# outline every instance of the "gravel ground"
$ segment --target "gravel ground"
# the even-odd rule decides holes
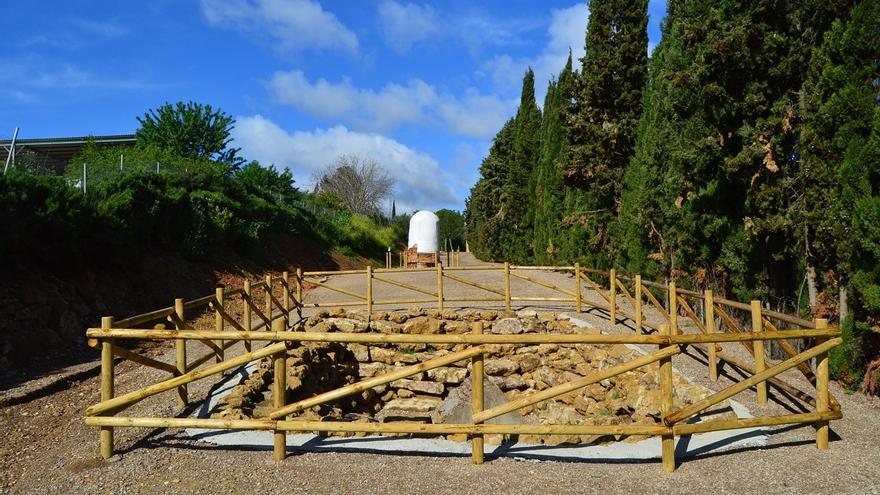
[[[190,439],[178,430],[116,429],[116,446],[121,458],[109,463],[98,458],[98,428],[83,426],[83,408],[99,400],[99,378],[91,377],[50,395],[0,409],[0,426],[5,434],[0,446],[0,493],[318,493],[457,494],[474,492],[493,493],[832,493],[880,494],[880,401],[859,394],[849,395],[833,383],[831,389],[843,406],[844,418],[832,423],[831,449],[817,451],[813,427],[784,427],[773,429],[765,447],[704,455],[682,461],[674,475],[663,474],[659,461],[622,463],[525,461],[509,458],[494,459],[481,466],[472,465],[468,457],[441,458],[407,455],[324,453],[292,454],[285,462],[275,464],[270,451],[228,450]],[[163,379],[166,374],[126,362],[117,367],[117,394]],[[696,381],[717,391],[731,383],[726,377],[711,384],[700,355],[676,355],[673,366]],[[131,414],[171,417],[193,413],[178,410],[171,392],[137,403]],[[756,415],[783,414],[792,406],[772,391],[769,405],[758,408],[754,403],[754,393],[749,390],[735,397]],[[608,332],[632,332],[623,323],[610,328],[606,315],[596,311],[582,316]],[[548,295],[547,291],[518,280],[512,281],[514,294]],[[399,275],[395,279],[430,287],[431,274]],[[190,394],[194,401],[205,396],[211,384],[208,380],[191,385]],[[377,285],[377,297],[399,298],[406,290]],[[534,275],[562,286],[567,275],[544,271]],[[362,292],[363,278],[332,282]],[[782,377],[807,391],[809,387],[796,371]],[[494,273],[466,277],[500,287]],[[741,346],[724,345],[725,353],[744,356]],[[173,363],[173,353],[157,348],[152,352]],[[204,348],[190,342],[190,355],[202,355]],[[461,290],[471,296],[481,294],[478,290],[453,289],[450,284],[445,291]],[[315,289],[309,297],[325,297],[323,289]]]

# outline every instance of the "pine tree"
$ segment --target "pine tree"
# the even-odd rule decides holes
[[[580,187],[583,191],[570,191],[567,201],[569,209],[566,221],[569,228],[567,244],[590,264],[607,266],[611,254],[610,227],[617,219],[623,173],[634,151],[636,127],[642,110],[642,95],[647,68],[647,0],[595,0],[590,3],[590,13],[586,36],[585,55],[581,60],[583,68],[572,89],[573,102],[569,109],[568,127],[571,144],[567,160],[560,164],[560,169],[570,184]]]
[[[559,243],[563,217],[565,194],[564,180],[558,169],[559,162],[566,157],[568,139],[564,120],[568,102],[567,95],[574,76],[571,53],[558,79],[550,81],[544,103],[540,137],[540,152],[535,170],[529,196],[533,204],[530,211],[534,228],[534,244],[533,261],[538,264],[553,264],[564,260],[560,255]]]
[[[529,221],[529,181],[534,169],[538,154],[541,120],[541,111],[536,104],[534,86],[534,73],[530,67],[524,76],[519,107],[514,121],[512,154],[505,183],[501,191],[501,208],[499,213],[502,254],[504,260],[516,263],[528,263],[531,257],[533,228]]]

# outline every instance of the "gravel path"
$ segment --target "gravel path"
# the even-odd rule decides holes
[[[227,450],[187,438],[180,430],[116,429],[116,447],[122,459],[109,463],[98,458],[98,429],[82,425],[82,410],[99,399],[99,378],[92,377],[50,395],[0,409],[0,427],[5,434],[0,446],[0,492],[5,493],[339,493],[435,494],[488,493],[853,493],[880,494],[880,401],[859,394],[849,395],[834,383],[831,389],[843,406],[844,418],[832,423],[831,450],[817,451],[813,427],[783,427],[772,430],[767,447],[707,455],[684,460],[673,475],[663,474],[659,461],[622,463],[522,461],[508,458],[492,460],[481,466],[472,465],[467,457],[434,458],[421,456],[329,453],[294,454],[278,465],[269,451]],[[117,367],[117,394],[166,378],[166,374],[126,362]],[[696,381],[717,391],[731,383],[727,377],[711,384],[700,355],[676,355],[673,366]],[[133,406],[132,414],[173,417],[192,413],[178,411],[172,393],[166,393]],[[785,413],[790,405],[781,399],[758,409],[751,390],[736,397],[756,415]],[[608,332],[633,332],[622,323],[610,328],[606,315],[597,311],[581,316]],[[398,275],[394,278],[415,285],[432,288],[437,276],[429,274]],[[519,280],[511,281],[514,294],[547,295],[551,292]],[[468,278],[500,288],[500,274],[466,272]],[[542,279],[565,287],[572,283],[569,275],[552,272],[534,273]],[[392,298],[410,294],[407,290],[376,285],[376,296]],[[364,278],[334,281],[333,285],[362,293]],[[194,401],[205,396],[211,384],[205,380],[189,387]],[[787,381],[809,391],[797,371],[783,375]],[[740,345],[724,345],[724,351],[735,356],[746,356]],[[173,353],[156,347],[151,353],[173,363]],[[190,342],[189,355],[203,355],[204,347]],[[324,297],[323,289],[314,289],[308,297]],[[483,294],[475,288],[467,296]],[[238,345],[228,352],[241,352]]]

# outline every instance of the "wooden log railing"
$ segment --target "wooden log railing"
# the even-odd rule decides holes
[[[106,457],[113,454],[113,427],[189,427],[268,430],[274,431],[274,457],[278,462],[286,457],[286,433],[290,431],[445,434],[466,433],[472,437],[473,462],[482,463],[484,459],[482,435],[494,433],[507,434],[542,434],[652,435],[662,437],[662,468],[669,473],[676,468],[675,437],[703,432],[760,426],[803,423],[817,425],[817,447],[827,449],[827,422],[841,417],[841,412],[829,407],[827,385],[828,375],[822,369],[816,374],[818,395],[815,412],[745,419],[684,423],[690,418],[737,394],[766,381],[814,357],[823,358],[829,350],[841,343],[839,329],[826,327],[821,321],[812,329],[725,333],[674,334],[669,324],[663,324],[657,335],[521,334],[517,335],[483,334],[483,322],[473,322],[470,334],[395,334],[291,331],[282,318],[276,318],[272,331],[217,331],[114,328],[113,319],[102,319],[102,327],[88,329],[86,336],[99,342],[106,356],[112,356],[114,343],[120,339],[191,340],[267,341],[271,343],[259,350],[248,352],[198,370],[194,370],[118,396],[113,393],[113,360],[108,357],[102,359],[102,400],[86,408],[85,424],[101,428],[101,453]],[[288,416],[383,384],[467,359],[473,360],[471,377],[474,387],[471,423],[461,424],[363,423],[339,421],[306,421]],[[483,360],[489,351],[488,345],[501,343],[520,344],[589,344],[600,345],[630,343],[658,346],[657,351],[488,409],[482,403]],[[663,420],[657,425],[488,425],[488,420],[648,365],[659,361]],[[333,342],[377,344],[464,344],[466,348],[288,404],[284,400],[286,352],[291,342]],[[266,417],[249,420],[116,416],[139,401],[263,358],[271,358],[274,364],[274,408]],[[688,345],[781,340],[792,338],[812,339],[821,342],[807,350],[692,404],[673,410],[674,385],[670,359]]]
[[[126,426],[215,425],[220,428],[274,430],[276,460],[285,458],[284,435],[289,431],[342,431],[420,433],[469,433],[473,441],[474,462],[483,462],[482,435],[493,433],[661,435],[664,470],[674,469],[674,452],[669,443],[675,436],[742,427],[808,423],[817,426],[817,447],[828,448],[828,421],[841,417],[840,403],[828,392],[827,351],[840,343],[840,332],[823,320],[811,321],[762,308],[759,301],[744,303],[714,296],[711,290],[700,292],[676,287],[676,281],[663,284],[621,274],[579,266],[547,267],[504,265],[461,266],[457,252],[448,254],[444,266],[438,256],[434,267],[391,268],[387,257],[385,268],[338,271],[293,271],[255,281],[245,280],[241,288],[218,287],[213,294],[190,300],[176,299],[173,305],[119,320],[105,316],[101,327],[87,330],[88,345],[102,350],[101,401],[86,409],[86,424],[101,427],[101,454],[112,455],[113,427]],[[659,350],[636,360],[520,398],[503,406],[485,410],[477,392],[473,393],[473,423],[456,425],[349,424],[342,422],[314,422],[284,419],[291,413],[412,374],[465,359],[472,360],[472,369],[480,371],[487,344],[624,344],[657,345]],[[284,373],[282,356],[291,341],[373,344],[406,343],[435,344],[464,344],[465,350],[291,404],[279,400],[268,418],[253,420],[218,420],[187,418],[149,418],[115,416],[138,401],[166,391],[175,390],[179,407],[189,402],[187,384],[235,368],[257,359],[272,358],[276,377]],[[599,309],[608,313],[610,322],[633,321],[635,335],[555,335],[537,334],[505,335],[483,334],[481,325],[468,334],[415,335],[403,334],[290,332],[303,324],[303,308],[365,306],[369,317],[377,305],[434,304],[441,310],[449,303],[495,302],[512,311],[514,302],[572,303],[577,312]],[[614,426],[580,425],[488,425],[487,420],[656,361],[660,361],[663,402],[663,424]],[[711,381],[717,381],[719,363],[738,369],[748,377],[694,405],[672,411],[671,378],[666,377],[671,357],[690,345],[705,350]],[[756,388],[758,404],[766,402],[768,385],[816,409],[812,412],[743,420],[689,424],[682,421],[745,389]],[[113,387],[113,358],[124,359],[171,374],[167,380],[115,397]],[[118,339],[174,341],[176,363],[167,363],[119,346]],[[374,281],[414,292],[429,298],[386,300],[374,298]],[[361,294],[316,278],[337,275],[365,276],[366,292]],[[214,315],[213,330],[195,330],[186,322],[189,311],[211,311]],[[355,298],[351,301],[306,301],[308,285]],[[812,395],[780,379],[779,374],[794,367],[817,391]],[[435,273],[436,287],[395,280],[392,273]],[[554,292],[565,297],[517,295],[510,279]],[[522,272],[549,270],[573,274],[571,287]],[[722,351],[721,343],[740,343],[752,355],[754,366]],[[788,359],[779,363],[767,361],[763,343],[769,341],[776,341]],[[208,348],[208,353],[194,359],[186,355],[188,341],[196,341]],[[495,287],[486,277],[464,277],[465,273],[483,271],[500,275],[502,288]],[[458,295],[448,281],[483,291],[485,295]],[[790,343],[794,339],[805,339],[813,347],[799,353]],[[224,352],[241,341],[245,354],[228,358]],[[157,321],[168,321],[174,328],[136,328]],[[813,358],[818,362],[815,373],[806,362]],[[695,328],[699,333],[683,333],[682,328]],[[749,315],[737,320],[732,311]],[[257,351],[253,346],[259,342],[268,343]],[[593,301],[590,295],[598,295],[602,302]],[[473,376],[475,387],[482,377]],[[751,320],[750,328],[739,322]],[[646,327],[658,333],[645,334]],[[213,358],[217,363],[203,368]]]

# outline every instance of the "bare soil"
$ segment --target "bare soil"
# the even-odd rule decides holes
[[[408,494],[413,493],[690,493],[880,493],[880,400],[846,392],[834,383],[831,389],[842,405],[844,418],[832,423],[831,450],[821,452],[815,448],[815,432],[811,426],[773,428],[766,447],[701,455],[682,461],[674,475],[663,474],[659,461],[623,463],[599,462],[534,462],[510,458],[492,459],[482,466],[472,465],[468,457],[441,458],[407,455],[328,453],[292,453],[285,461],[275,464],[269,451],[223,449],[189,438],[180,430],[117,428],[116,446],[121,458],[111,463],[98,458],[98,429],[83,425],[83,408],[99,400],[99,379],[93,376],[49,395],[0,409],[0,427],[5,434],[0,446],[0,492],[5,493],[366,493]],[[717,390],[729,386],[738,375],[730,369],[716,384],[706,380],[707,370],[698,352],[675,356],[673,366],[704,386]],[[117,393],[123,393],[166,378],[166,374],[125,361],[116,368]],[[139,403],[130,410],[132,414],[170,417],[192,415],[194,406],[180,412],[171,391]],[[753,390],[735,397],[756,415],[788,413],[794,406],[772,390],[770,404],[757,408]],[[608,332],[632,333],[625,323],[611,326],[604,312],[592,311],[580,316]],[[548,290],[518,280],[511,282],[515,294],[549,295]],[[395,275],[398,280],[428,288],[437,279],[421,274]],[[193,403],[204,397],[212,383],[208,379],[190,386]],[[365,280],[353,278],[330,282],[336,286],[362,292]],[[406,289],[376,286],[376,297],[397,299]],[[561,286],[569,278],[567,274],[540,272],[533,275]],[[464,276],[500,288],[493,274]],[[173,354],[160,347],[151,351],[167,362],[173,362]],[[795,371],[782,377],[809,391]],[[726,354],[745,356],[741,346],[723,345]],[[204,354],[206,348],[197,343],[188,344],[191,356]],[[481,295],[480,290],[460,288],[462,294]],[[323,297],[325,289],[314,289],[308,297]],[[447,294],[457,293],[451,282],[445,288]],[[585,292],[585,298],[598,300],[598,295]],[[537,309],[551,309],[552,304]]]

